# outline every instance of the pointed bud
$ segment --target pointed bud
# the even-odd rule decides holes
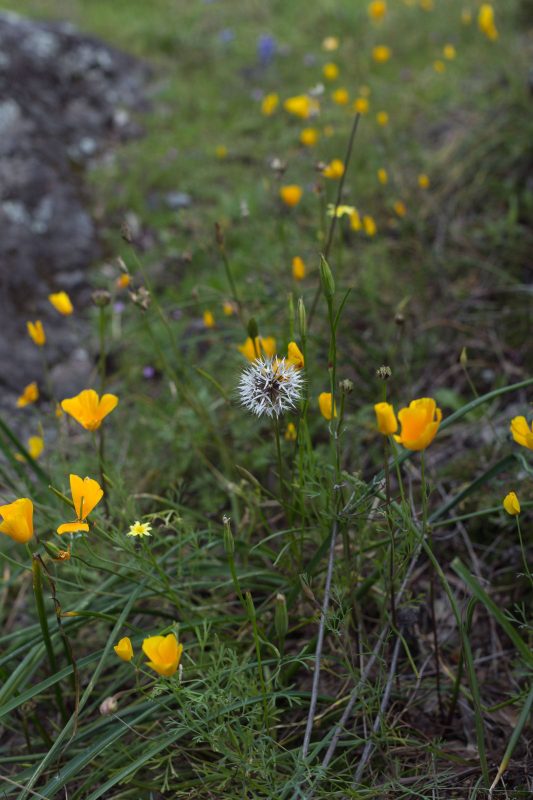
[[[275,628],[278,639],[281,643],[284,641],[288,631],[288,617],[285,594],[279,593],[276,595],[275,606]]]
[[[224,531],[223,538],[225,551],[227,555],[233,555],[235,549],[234,538],[231,529],[231,524],[230,518],[224,515],[223,520],[224,527]]]
[[[307,333],[307,325],[305,305],[303,300],[300,296],[297,306],[297,311],[299,326],[300,338],[305,341]]]
[[[335,291],[335,284],[331,270],[326,260],[322,256],[320,266],[320,275],[322,287],[325,296],[329,301],[333,298]]]
[[[461,365],[463,368],[467,366],[468,360],[468,356],[466,347],[463,347],[461,351],[459,361]]]

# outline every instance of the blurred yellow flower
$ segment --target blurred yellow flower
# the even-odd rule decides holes
[[[331,52],[336,50],[339,46],[339,41],[338,37],[332,36],[328,36],[323,40],[322,45],[323,50],[327,52]]]
[[[291,341],[288,346],[288,354],[286,359],[287,363],[293,366],[297,369],[302,369],[304,366],[304,357],[298,346],[295,342]]]
[[[372,52],[372,56],[373,60],[377,63],[385,63],[391,58],[392,52],[388,46],[384,45],[378,45],[373,48]]]
[[[368,113],[369,109],[369,100],[365,97],[359,97],[354,100],[353,107],[354,111],[360,114],[364,115]]]
[[[40,436],[32,436],[27,440],[27,444],[26,448],[30,456],[33,460],[37,460],[42,453],[44,449],[44,439]],[[15,457],[18,461],[23,462],[27,459],[20,453],[16,453]]]
[[[343,204],[336,206],[332,203],[329,203],[327,207],[327,215],[330,217],[336,216],[338,218],[345,216],[350,216],[355,210],[354,206],[344,205]]]
[[[131,661],[134,655],[132,646],[131,641],[129,637],[124,637],[119,640],[118,644],[114,646],[114,650],[117,656],[121,659],[127,662]]]
[[[443,60],[438,59],[433,62],[433,65],[434,71],[440,74],[444,73],[446,69],[446,66]]]
[[[279,196],[284,204],[289,207],[295,207],[300,201],[303,194],[303,189],[298,185],[293,184],[282,186],[279,191]]]
[[[442,411],[437,407],[434,398],[422,398],[411,401],[408,408],[401,409],[398,414],[398,418],[401,425],[401,435],[395,435],[395,440],[400,443],[408,450],[417,451],[426,449],[436,436],[442,417]]]
[[[238,350],[251,362],[264,355],[268,358],[274,357],[276,350],[276,341],[274,337],[259,337],[261,336],[255,338],[255,344],[249,336],[243,345],[238,346]]]
[[[383,127],[387,126],[389,123],[389,116],[387,112],[385,111],[379,111],[376,116],[376,120],[378,124],[379,125]]]
[[[505,510],[509,515],[514,516],[520,514],[521,508],[518,498],[514,490],[506,495],[503,501],[503,506]]]
[[[323,392],[319,395],[318,400],[319,408],[322,415],[326,420],[330,420],[337,416],[336,406],[333,406],[332,395],[331,393]]]
[[[319,131],[315,128],[310,127],[302,129],[299,139],[301,144],[307,147],[312,147],[317,143],[319,136]]]
[[[268,93],[263,99],[261,105],[261,111],[263,115],[267,116],[271,116],[276,110],[279,104],[279,97],[277,93]]]
[[[464,8],[461,13],[461,20],[464,25],[468,25],[471,24],[472,20],[472,13],[470,9]]]
[[[398,424],[393,407],[391,404],[385,402],[381,402],[374,405],[374,409],[376,416],[378,431],[384,435],[389,435],[394,434],[397,430]]]
[[[425,189],[429,188],[430,184],[430,180],[427,174],[422,173],[418,177],[418,184],[421,189]]]
[[[486,3],[481,5],[478,14],[478,26],[481,32],[485,34],[487,38],[493,41],[497,39],[499,34],[495,24],[494,14],[494,10],[491,4]]]
[[[74,397],[65,399],[61,403],[61,408],[87,430],[93,431],[99,428],[104,418],[115,409],[119,401],[117,396],[110,394],[105,394],[100,398],[96,391],[92,389],[84,390]]]
[[[73,313],[73,306],[69,296],[66,292],[62,291],[48,295],[48,299],[56,310],[63,315],[69,315]]]
[[[425,11],[429,11],[433,10],[434,6],[433,0],[419,0],[420,7]]]
[[[326,80],[334,81],[338,78],[339,74],[339,69],[337,65],[332,62],[327,62],[323,67],[323,74]]]
[[[25,543],[31,540],[33,536],[33,502],[28,498],[20,498],[11,503],[0,506],[0,515],[2,518],[0,525],[0,532],[5,534],[18,543]]]
[[[57,533],[60,534],[82,531],[86,532],[90,529],[86,519],[105,494],[97,481],[88,477],[83,478],[74,474],[70,474],[70,489],[76,517],[76,521],[69,523],[64,523],[57,528]]]
[[[349,101],[349,94],[346,88],[338,88],[333,92],[331,96],[333,101],[334,102],[339,105],[347,105]]]
[[[372,237],[377,233],[377,227],[375,221],[373,217],[369,215],[364,215],[362,221],[364,230],[367,236]]]
[[[225,145],[221,144],[220,144],[215,147],[215,156],[219,159],[224,159],[227,157],[228,153],[228,149]]]
[[[205,310],[203,313],[203,322],[205,327],[209,329],[215,327],[215,319],[213,313],[209,310]]]
[[[131,281],[131,277],[128,273],[123,273],[116,279],[116,284],[117,288],[121,289],[125,289],[130,285]]]
[[[306,269],[305,264],[303,260],[300,256],[295,256],[292,260],[292,273],[294,280],[300,281],[304,279],[306,274]]]
[[[388,182],[388,173],[386,169],[384,168],[379,168],[377,171],[377,175],[379,183],[385,186]]]
[[[284,434],[284,438],[288,441],[295,441],[297,438],[297,429],[293,422],[289,422],[286,429]]]
[[[27,324],[27,330],[30,337],[35,344],[40,347],[44,346],[46,342],[46,337],[42,323],[40,320],[34,322],[28,321]]]
[[[456,50],[453,44],[446,44],[443,49],[443,54],[445,59],[450,60],[451,60],[455,59],[456,55]]]
[[[372,0],[368,7],[368,14],[370,18],[376,21],[379,21],[383,19],[387,12],[387,3],[383,0]]]
[[[362,227],[361,219],[359,213],[357,209],[353,209],[350,215],[350,226],[352,230],[356,231],[360,231]]]
[[[19,408],[24,407],[37,401],[39,397],[39,392],[38,387],[36,382],[32,382],[25,387],[22,393],[17,400],[16,406]]]
[[[327,178],[332,179],[337,179],[341,178],[344,173],[344,162],[340,159],[333,159],[322,171],[322,175]]]
[[[393,206],[394,210],[397,215],[398,216],[402,218],[407,214],[407,209],[403,201],[399,200],[397,200],[394,204]]]
[[[236,311],[235,305],[233,302],[229,301],[225,301],[223,304],[223,312],[225,316],[232,316]]]
[[[142,645],[142,650],[149,660],[146,664],[160,675],[166,677],[170,677],[177,671],[183,650],[183,645],[179,643],[174,634],[171,633],[165,636],[161,635],[145,638]]]
[[[150,523],[142,523],[137,520],[134,524],[130,525],[128,533],[125,535],[132,537],[138,537],[151,536],[151,531],[152,529]]]
[[[324,136],[329,137],[333,136],[334,134],[334,129],[332,125],[326,125],[323,130],[323,132]]]
[[[303,119],[307,119],[312,115],[318,113],[320,106],[318,100],[307,95],[303,94],[287,98],[283,104],[284,109],[289,113]]]
[[[533,450],[533,423],[529,426],[525,417],[523,416],[514,417],[511,422],[510,428],[514,441],[527,448]]]

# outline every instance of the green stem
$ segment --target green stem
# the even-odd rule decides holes
[[[520,544],[521,553],[525,571],[525,574],[533,588],[533,576],[529,568],[525,549],[519,520],[519,516],[517,514],[516,518],[517,528]]]
[[[106,348],[105,344],[106,334],[106,311],[104,306],[99,306],[99,322],[98,326],[99,332],[99,362],[98,367],[100,379],[100,392],[103,393],[104,391],[106,379]]]
[[[441,689],[440,662],[439,642],[438,638],[435,603],[435,571],[430,564],[430,610],[434,649],[435,656],[436,680],[436,687],[439,712],[442,721],[444,717],[444,710],[442,702]],[[428,504],[427,489],[425,469],[425,452],[421,450],[421,467],[422,501],[423,518],[422,535],[424,541],[428,536],[428,546],[433,552],[433,538],[431,529],[428,532]]]

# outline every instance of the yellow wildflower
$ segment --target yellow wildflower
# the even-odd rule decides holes
[[[336,50],[339,46],[339,41],[338,37],[332,36],[328,36],[323,40],[322,45],[323,50],[327,52],[331,52]]]
[[[215,156],[219,159],[224,159],[227,157],[228,153],[228,149],[225,145],[221,144],[220,144],[215,147]]]
[[[407,209],[403,201],[399,200],[398,200],[394,203],[393,207],[396,214],[401,218],[405,217],[407,213]]]
[[[336,404],[334,407],[333,403],[332,394],[327,392],[323,392],[319,395],[318,400],[319,408],[322,415],[326,420],[330,420],[335,417],[337,417]]]
[[[388,182],[388,173],[386,169],[384,168],[379,168],[377,171],[377,175],[379,183],[385,186]]]
[[[448,60],[452,60],[455,59],[456,55],[456,50],[453,44],[446,44],[443,49],[443,54],[444,58]]]
[[[339,105],[347,105],[349,101],[349,94],[346,88],[338,88],[333,92],[331,96],[333,101],[334,102]]]
[[[329,203],[327,207],[327,215],[330,217],[336,216],[338,218],[345,216],[350,216],[356,209],[352,206],[341,204],[337,206],[333,203]]]
[[[298,185],[293,184],[282,186],[279,191],[279,196],[284,204],[289,207],[295,207],[300,201],[303,194],[303,189]]]
[[[505,510],[508,514],[512,516],[516,516],[520,514],[521,508],[518,498],[514,490],[506,495],[503,501],[503,506]]]
[[[431,11],[434,7],[433,0],[420,0],[420,6],[423,10],[427,11]]]
[[[518,416],[512,419],[510,427],[513,438],[518,444],[527,448],[533,450],[533,423],[529,426],[525,417],[523,416]]]
[[[30,337],[35,344],[40,347],[44,346],[46,342],[46,337],[42,323],[40,320],[34,322],[28,321],[27,324],[27,330]]]
[[[309,127],[302,129],[299,139],[301,144],[307,147],[312,147],[317,143],[319,136],[319,132],[316,128]]]
[[[292,273],[294,280],[299,281],[304,280],[306,273],[306,269],[305,264],[303,260],[300,256],[295,256],[292,260]]]
[[[372,56],[373,60],[377,63],[385,63],[391,58],[392,52],[388,46],[384,45],[378,45],[373,48],[372,52]]]
[[[320,106],[318,100],[307,95],[303,94],[287,98],[282,105],[287,112],[303,119],[307,119],[312,115],[318,113]]]
[[[338,78],[339,74],[339,69],[337,65],[332,62],[327,62],[323,67],[323,74],[326,80],[334,81]]]
[[[277,93],[268,93],[263,99],[261,105],[261,111],[263,115],[267,116],[271,116],[276,110],[279,104],[279,97]]]
[[[205,327],[209,329],[215,327],[215,319],[213,313],[209,310],[205,310],[203,313],[203,322]]]
[[[33,460],[37,460],[43,451],[44,447],[44,439],[40,436],[31,436],[27,441],[27,446],[26,448],[30,456]],[[27,459],[20,453],[16,453],[15,457],[18,461],[23,462]]]
[[[418,176],[418,184],[421,189],[425,189],[429,188],[430,184],[430,181],[429,176],[423,173]]]
[[[177,671],[183,650],[183,645],[179,643],[174,634],[171,633],[166,636],[156,636],[145,638],[142,645],[143,653],[150,659],[146,664],[161,676],[170,677]]]
[[[289,422],[286,429],[284,434],[284,438],[288,441],[295,441],[297,438],[297,429],[293,422]]]
[[[359,213],[357,209],[353,209],[352,213],[350,215],[350,226],[352,230],[356,231],[360,231],[362,227],[361,219]]]
[[[389,116],[387,112],[385,111],[379,111],[376,116],[376,120],[378,124],[379,125],[383,127],[387,126],[389,123]]]
[[[73,313],[73,306],[69,296],[66,292],[62,291],[48,295],[48,299],[55,309],[62,315],[69,315]]]
[[[332,179],[337,179],[341,178],[344,173],[345,168],[342,159],[333,159],[322,171],[322,175],[327,178]]]
[[[259,357],[263,355],[270,359],[276,354],[276,341],[274,337],[259,337],[261,336],[255,338],[255,344],[249,336],[243,345],[238,346],[239,351],[250,361],[253,362]]]
[[[64,399],[61,403],[61,408],[87,430],[93,431],[99,428],[103,420],[108,414],[112,412],[119,402],[118,397],[112,394],[105,394],[100,398],[96,391],[91,389],[81,391],[76,397]]]
[[[235,305],[233,302],[229,301],[224,301],[223,306],[223,312],[225,316],[232,316],[236,311]]]
[[[359,114],[364,115],[368,113],[369,109],[369,100],[365,97],[359,97],[354,100],[353,106],[353,110]]]
[[[469,9],[465,8],[463,8],[461,14],[461,18],[462,24],[467,25],[471,24],[472,20],[472,13]]]
[[[291,341],[288,346],[288,355],[286,360],[288,364],[293,365],[297,369],[302,369],[304,366],[304,357],[298,346],[295,342]]]
[[[372,237],[376,235],[377,231],[377,227],[375,221],[373,217],[369,215],[364,215],[362,221],[364,230],[367,236]]]
[[[62,524],[57,528],[57,534],[69,533],[81,531],[87,532],[90,529],[86,519],[105,494],[97,481],[88,477],[82,478],[74,474],[70,474],[70,487],[72,499],[76,516],[76,521]]]
[[[381,21],[387,13],[387,3],[383,0],[372,0],[368,7],[368,14],[370,18],[376,21]]]
[[[25,543],[31,540],[33,536],[33,502],[28,498],[20,498],[11,503],[0,506],[0,515],[2,518],[0,525],[0,532],[5,534],[18,543]]]
[[[401,435],[395,435],[395,440],[400,443],[408,450],[417,451],[426,449],[431,443],[435,437],[442,419],[442,411],[437,407],[434,398],[422,398],[411,401],[408,408],[402,408],[397,415],[401,425]]]
[[[481,5],[478,15],[478,26],[481,32],[485,34],[488,39],[495,41],[499,35],[495,24],[494,15],[494,10],[491,4],[486,3]]]
[[[18,408],[24,407],[37,401],[39,397],[39,390],[36,382],[32,382],[25,387],[22,393],[17,400],[16,404]]]
[[[150,523],[141,523],[138,519],[135,523],[130,526],[127,536],[136,537],[140,536],[141,537],[147,536],[151,536],[151,531],[152,529]]]
[[[134,655],[132,646],[131,641],[129,637],[124,637],[119,640],[118,644],[114,646],[114,650],[117,656],[121,659],[127,662],[131,661]]]
[[[393,407],[390,403],[382,402],[374,405],[374,409],[376,416],[378,431],[384,435],[389,435],[394,434],[397,430],[398,424]]]
[[[441,74],[445,72],[446,68],[444,61],[438,59],[433,62],[433,67],[435,71],[439,74]]]

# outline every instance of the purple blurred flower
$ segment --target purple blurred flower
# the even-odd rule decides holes
[[[232,28],[226,28],[219,32],[219,39],[222,43],[227,44],[232,42],[235,38],[235,34]]]
[[[275,38],[269,34],[261,34],[258,39],[257,44],[257,54],[260,64],[264,67],[268,66],[273,60],[277,51],[277,44]]]
[[[143,367],[142,373],[144,378],[147,379],[152,379],[155,375],[155,369],[152,365],[147,365]]]
[[[113,309],[116,314],[122,314],[125,309],[125,303],[121,301],[116,301],[113,305]]]

